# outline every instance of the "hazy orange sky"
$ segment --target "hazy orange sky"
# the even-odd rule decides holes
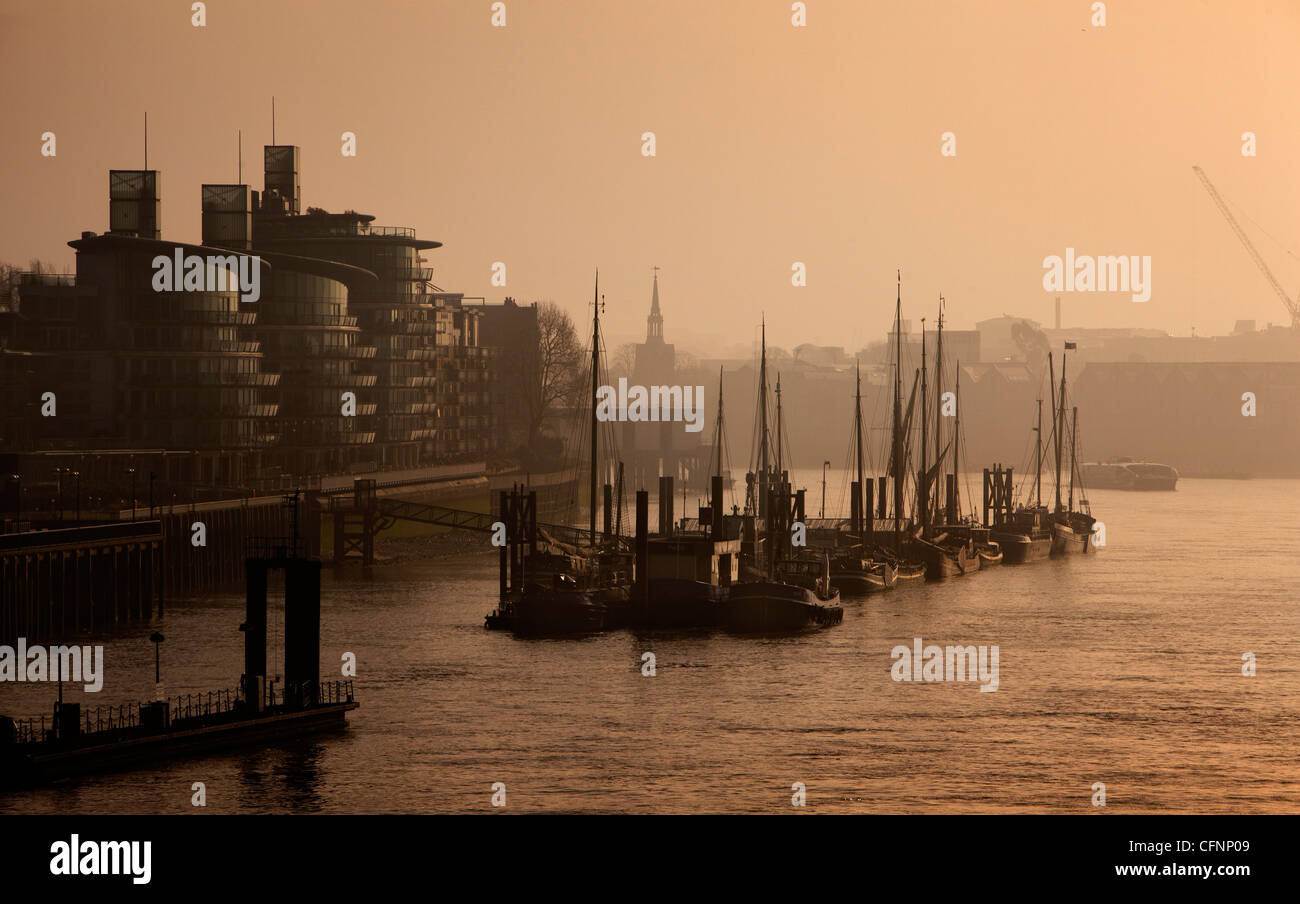
[[[1042,290],[1043,257],[1074,247],[1079,253],[1152,256],[1152,298],[1138,305],[1125,293],[1064,295],[1065,325],[1160,327],[1182,334],[1228,332],[1237,317],[1284,323],[1285,312],[1190,170],[1196,162],[1254,222],[1241,219],[1292,298],[1299,292],[1300,125],[1295,117],[1300,1],[1171,0],[1107,3],[1107,27],[1092,27],[1091,0],[991,2],[807,2],[807,28],[794,28],[786,0],[506,0],[507,26],[493,28],[490,1],[254,2],[211,0],[204,29],[191,26],[190,2],[4,2],[0,13],[0,82],[4,96],[0,260],[50,259],[71,269],[70,239],[107,228],[107,169],[142,167],[142,113],[149,111],[149,165],[162,171],[164,238],[198,241],[200,184],[237,180],[236,132],[244,130],[244,180],[261,190],[261,146],[271,142],[270,96],[276,96],[278,143],[301,145],[303,205],[369,212],[382,224],[411,226],[445,247],[428,253],[438,286],[474,296],[554,299],[585,320],[593,267],[600,265],[610,344],[643,336],[652,265],[659,265],[668,342],[720,336],[747,344],[764,309],[772,342],[789,347],[807,341],[855,348],[881,337],[891,319],[896,267],[903,271],[905,316],[930,315],[942,290],[954,328],[1007,311],[1050,322],[1053,295]],[[340,155],[340,132],[356,132],[358,157]],[[41,132],[57,134],[57,158],[41,157]],[[793,261],[808,265],[807,287],[790,285]],[[492,262],[507,264],[507,287],[490,285]],[[1258,157],[1241,155],[1242,132],[1257,134]],[[955,132],[957,156],[941,157],[941,133]],[[640,154],[644,131],[656,132],[657,157]]]

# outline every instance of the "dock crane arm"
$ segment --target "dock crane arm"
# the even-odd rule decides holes
[[[1194,165],[1193,169],[1223,216],[1247,251],[1256,265],[1264,275],[1291,315],[1293,329],[1300,328],[1300,299],[1293,300],[1280,284],[1209,179],[1200,167]]]

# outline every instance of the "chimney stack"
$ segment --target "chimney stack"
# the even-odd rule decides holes
[[[202,189],[202,244],[243,251],[251,250],[252,207],[250,186],[242,184],[203,184]]]
[[[160,173],[156,170],[110,170],[110,233],[160,240]]]
[[[264,190],[261,201],[264,212],[275,214],[301,214],[299,177],[300,163],[300,148],[296,146],[264,145]]]

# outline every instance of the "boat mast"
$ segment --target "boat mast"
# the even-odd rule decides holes
[[[917,517],[922,528],[929,525],[929,501],[927,445],[928,441],[928,415],[927,376],[925,318],[921,318],[921,398],[920,403],[921,421],[920,454],[917,493]]]
[[[1051,407],[1050,419],[1053,430],[1053,452],[1055,460],[1059,463],[1060,447],[1060,433],[1056,430],[1057,408],[1056,388],[1053,353],[1049,351],[1049,391]],[[1059,485],[1059,464],[1058,465],[1058,478],[1057,482]]]
[[[780,374],[778,370],[775,392],[776,404],[776,423],[775,438],[776,478],[779,485],[783,483],[782,436],[782,411]]]
[[[590,525],[591,543],[594,548],[597,544],[596,524],[597,520],[597,477],[598,455],[598,426],[597,411],[599,387],[599,323],[600,303],[598,287],[598,269],[597,267],[593,301],[592,370],[591,379],[592,396],[591,401],[592,407],[590,427],[590,470],[589,477]]]
[[[717,455],[715,472],[715,476],[722,477],[722,448],[724,416],[723,411],[723,369],[720,364],[719,375],[719,397],[717,419],[715,430],[715,442]]]
[[[952,470],[953,478],[951,507],[956,521],[961,521],[959,481],[960,417],[960,363],[958,359],[955,369],[955,400],[954,423],[952,438]]]
[[[901,504],[903,487],[901,440],[901,269],[897,273],[896,316],[895,326],[896,352],[891,448],[891,463],[894,479],[894,520],[895,548],[896,552],[901,550]]]
[[[760,452],[758,482],[759,498],[756,502],[756,511],[759,517],[765,517],[767,513],[767,497],[769,458],[769,438],[767,420],[766,395],[767,391],[766,372],[765,317],[762,322],[759,392],[760,439]]]
[[[1059,409],[1057,414],[1056,475],[1056,493],[1055,508],[1058,512],[1062,510],[1061,493],[1061,460],[1065,421],[1065,395],[1066,381],[1065,354],[1063,350],[1062,361],[1062,371],[1058,401]]]
[[[1073,512],[1074,486],[1074,476],[1076,465],[1077,416],[1077,406],[1072,408],[1071,427],[1071,463],[1069,489],[1069,497],[1068,510]]]
[[[936,415],[934,423],[934,460],[937,470],[941,459],[942,412],[943,400],[942,382],[943,368],[942,337],[944,298],[940,294],[937,327],[937,342],[935,360],[935,369],[936,373],[934,394],[936,401]],[[940,518],[943,489],[936,473],[933,497],[933,523],[938,523]]]
[[[856,474],[860,494],[863,493],[864,470],[863,453],[861,393],[860,361],[856,365],[855,419]],[[860,495],[860,499],[865,497]]]
[[[1036,502],[1036,507],[1041,508],[1042,504],[1041,499],[1041,475],[1042,453],[1041,430],[1042,425],[1041,410],[1042,398],[1036,399],[1037,405],[1037,424],[1034,430],[1036,434],[1036,478],[1035,482]]]

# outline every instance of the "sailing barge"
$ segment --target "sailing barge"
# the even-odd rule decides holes
[[[1083,487],[1077,463],[1077,408],[1067,415],[1064,362],[1058,391],[1053,360],[1049,355],[1057,501],[1051,510],[1041,500],[1044,447],[1041,400],[1036,427],[1034,505],[1013,505],[1012,472],[998,466],[984,472],[984,517],[962,513],[960,487],[962,447],[961,370],[958,362],[951,393],[944,393],[942,296],[936,334],[933,394],[926,333],[922,320],[921,359],[904,415],[902,388],[901,276],[896,296],[893,407],[888,468],[875,485],[865,472],[860,375],[855,396],[854,428],[855,478],[851,483],[849,519],[804,519],[804,490],[792,491],[786,469],[780,375],[775,388],[775,430],[769,430],[766,337],[763,325],[758,376],[757,463],[746,476],[745,508],[726,513],[721,505],[725,474],[721,374],[709,505],[700,507],[698,520],[673,517],[673,476],[659,479],[659,535],[651,537],[646,520],[648,493],[637,491],[637,524],[631,553],[621,535],[621,468],[618,528],[611,519],[611,484],[605,484],[605,531],[596,532],[598,437],[594,403],[599,371],[599,303],[593,323],[590,545],[560,543],[535,526],[535,505],[517,492],[501,504],[510,525],[509,582],[507,586],[507,550],[502,551],[502,606],[487,617],[488,626],[512,628],[519,633],[582,633],[626,626],[656,628],[726,628],[737,631],[786,631],[841,622],[840,593],[865,594],[890,589],[902,580],[951,578],[1007,564],[1023,564],[1056,555],[1087,551],[1093,520],[1082,492],[1075,510],[1075,483]],[[912,465],[911,423],[920,408],[917,466]],[[798,523],[814,547],[793,546],[792,530]],[[517,519],[521,505],[533,513],[531,525]],[[1068,480],[1061,470],[1069,448]],[[946,411],[948,397],[957,405]]]
[[[1044,451],[1042,413],[1042,399],[1038,401],[1034,454],[1035,468],[1031,505],[1012,507],[1012,472],[998,467],[984,472],[984,507],[986,524],[991,524],[990,535],[1000,546],[1008,564],[1023,564],[1069,554],[1085,554],[1090,550],[1094,522],[1089,504],[1082,491],[1083,481],[1077,458],[1077,407],[1069,416],[1069,447],[1068,490],[1063,501],[1062,490],[1068,484],[1062,473],[1067,419],[1065,357],[1063,352],[1061,362],[1061,378],[1058,391],[1055,380],[1053,355],[1048,356],[1052,411],[1052,443],[1055,460],[1055,504],[1050,510],[1044,503],[1042,496],[1042,461]],[[1076,480],[1079,486],[1079,510],[1075,509]],[[1067,351],[1073,343],[1065,343]]]

